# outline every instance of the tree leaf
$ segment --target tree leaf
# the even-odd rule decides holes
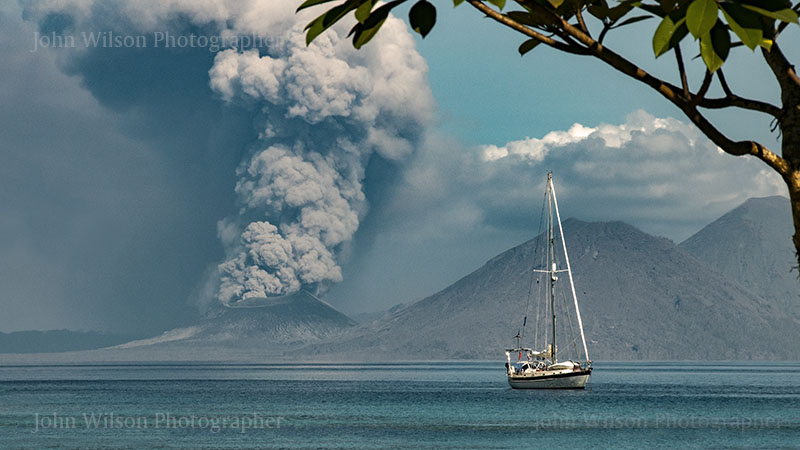
[[[359,49],[373,38],[379,30],[387,18],[392,9],[400,4],[405,2],[405,0],[396,0],[382,5],[371,13],[364,23],[357,23],[350,32],[353,36],[353,44],[356,49]]]
[[[751,5],[744,4],[743,7],[758,13],[764,16],[768,17],[785,22],[794,23],[798,23],[798,14],[793,10],[788,8],[775,11],[771,11],[758,7]]]
[[[384,18],[373,25],[368,27],[365,26],[362,30],[356,30],[353,39],[353,46],[357,49],[359,49],[368,42],[375,36],[387,18]]]
[[[342,4],[332,8],[316,18],[304,27],[307,31],[306,36],[306,44],[308,45],[320,34],[343,17],[350,11],[355,8],[359,2],[358,0],[349,0]]]
[[[722,11],[731,30],[741,39],[742,43],[752,50],[761,44],[763,37],[763,33],[760,22],[757,17],[740,6],[736,4],[727,3],[721,5]]]
[[[502,11],[505,5],[506,1],[507,0],[488,0],[489,2],[490,3],[498,7],[498,9]]]
[[[545,25],[549,25],[553,23],[554,19],[548,15],[549,16],[542,17],[533,12],[521,11],[511,11],[511,12],[504,14],[516,22],[532,27],[544,27]]]
[[[370,15],[372,7],[374,5],[372,0],[368,0],[357,8],[355,12],[355,17],[360,23],[364,23]]]
[[[615,25],[611,28],[617,28],[634,23],[649,19],[653,17],[654,16],[643,15],[641,16],[637,16],[629,18],[616,25]]]
[[[701,55],[704,62],[709,71],[714,72],[722,66],[728,56],[731,42],[728,30],[722,25],[718,23],[714,26],[710,32],[701,37],[700,44]]]
[[[641,4],[636,5],[637,7],[646,11],[656,16],[664,18],[667,15],[660,7],[653,5],[641,3]]]
[[[420,34],[424,39],[431,30],[435,24],[436,20],[436,9],[431,3],[426,0],[420,0],[412,6],[409,12],[409,23],[412,29]]]
[[[464,2],[464,0],[453,0],[453,4],[455,8],[456,7],[460,5],[460,4]]]
[[[307,0],[301,4],[296,10],[296,12],[298,12],[306,8],[320,4],[330,2],[335,0]]]
[[[610,10],[605,0],[598,0],[587,8],[588,12],[593,16],[602,21],[609,16]]]
[[[686,21],[685,17],[680,19],[676,24],[670,16],[665,16],[657,28],[653,37],[653,48],[656,58],[657,58],[671,48],[672,38],[675,36],[678,29]]]
[[[561,6],[563,4],[565,0],[548,0],[548,2],[554,7],[552,8],[557,8]]]
[[[529,39],[524,42],[519,46],[518,50],[521,56],[525,55],[527,53],[532,50],[541,43],[539,41],[535,39]]]
[[[686,15],[686,23],[689,30],[696,39],[699,38],[709,32],[717,21],[718,15],[718,6],[715,0],[694,0],[688,7]]]
[[[610,9],[608,13],[608,17],[611,21],[615,22],[617,21],[631,11],[636,4],[635,2],[626,1]]]

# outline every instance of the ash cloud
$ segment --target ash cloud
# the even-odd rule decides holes
[[[341,246],[352,239],[367,209],[363,186],[366,164],[373,154],[392,160],[402,160],[412,153],[433,114],[433,103],[425,78],[426,67],[401,21],[392,18],[384,25],[388,31],[384,39],[378,39],[367,54],[356,53],[338,28],[326,34],[309,46],[305,44],[302,23],[298,23],[283,34],[279,45],[264,56],[255,50],[242,52],[227,50],[219,53],[209,73],[211,88],[226,101],[253,107],[261,114],[260,139],[252,156],[241,166],[236,191],[242,208],[238,216],[225,219],[220,225],[227,249],[227,259],[219,265],[220,283],[218,299],[228,306],[242,300],[291,294],[306,286],[317,288],[342,280],[342,272],[336,258]]]
[[[233,109],[249,111],[256,124],[259,140],[251,144],[237,171],[235,189],[239,213],[220,220],[216,227],[226,255],[218,267],[217,300],[230,306],[244,299],[288,295],[306,286],[313,290],[342,280],[342,269],[337,261],[343,248],[351,241],[368,209],[363,183],[370,158],[380,158],[399,163],[413,153],[434,116],[435,105],[427,82],[427,67],[403,21],[390,16],[379,35],[366,49],[355,51],[346,35],[350,24],[339,24],[307,47],[303,28],[316,12],[295,13],[293,2],[148,0],[55,0],[47,2],[25,2],[27,16],[42,23],[53,17],[67,16],[71,33],[116,25],[130,32],[203,30],[223,38],[239,35],[262,36],[269,47],[246,50],[231,48],[218,52],[207,70],[208,86],[218,99]],[[100,50],[76,48],[75,53]]]

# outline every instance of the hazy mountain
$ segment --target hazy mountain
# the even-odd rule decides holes
[[[623,223],[588,223],[569,219],[564,224],[591,357],[596,360],[669,359],[778,359],[800,357],[796,343],[800,337],[800,322],[757,294],[729,280],[668,240],[651,236]],[[503,253],[449,287],[401,310],[387,318],[355,329],[328,345],[316,347],[329,355],[353,355],[364,358],[450,359],[455,358],[503,358],[503,348],[513,345],[513,337],[519,327],[531,285],[530,271],[536,245],[534,239]],[[569,326],[562,321],[561,330]]]
[[[785,198],[752,199],[716,221],[679,246],[667,239],[654,237],[622,222],[590,223],[572,219],[563,222],[592,360],[730,360],[797,359],[800,355],[800,308],[792,298],[797,293],[792,265],[791,222],[787,223]],[[119,361],[155,360],[164,361],[266,361],[301,357],[305,360],[422,359],[503,359],[503,349],[513,345],[527,307],[527,337],[533,335],[537,315],[535,295],[542,287],[532,282],[531,270],[537,248],[538,237],[504,252],[449,287],[415,303],[398,305],[382,314],[363,315],[360,325],[309,293],[302,292],[286,298],[253,300],[236,308],[218,308],[194,326],[167,331],[161,336],[124,343],[108,349],[64,353],[47,357],[52,360]],[[563,333],[578,325],[559,315],[559,330]],[[572,347],[559,336],[562,357]],[[25,355],[5,355],[0,361],[13,361]],[[36,351],[19,345],[19,338],[13,351]],[[568,287],[564,274],[558,285]],[[4,341],[9,335],[0,335],[0,349]]]
[[[218,307],[212,311],[200,322],[192,326],[170,330],[159,336],[127,342],[113,342],[114,347],[78,353],[72,352],[48,355],[47,361],[241,361],[262,362],[291,356],[293,350],[328,339],[354,326],[356,322],[304,290],[294,295],[279,299],[255,299],[240,307]],[[23,355],[5,355],[0,361],[11,362],[37,362],[38,358],[28,358]]]
[[[8,333],[0,333],[0,353],[36,353],[86,350],[107,347],[130,341],[142,336],[127,334],[116,334],[91,331],[50,330],[48,331],[23,331]]]
[[[123,344],[118,348],[129,348],[162,344],[207,344],[240,346],[257,346],[270,345],[281,346],[275,349],[289,348],[293,345],[304,344],[318,341],[347,328],[354,326],[355,322],[329,305],[307,292],[301,291],[294,295],[276,300],[265,299],[251,300],[245,305],[234,307],[219,307],[214,310],[198,325],[169,331],[158,337]]]
[[[793,231],[789,200],[784,196],[749,199],[741,205],[707,226],[679,245],[727,277],[759,293],[766,299],[794,313],[800,313],[800,282],[795,268],[797,264],[791,239]]]

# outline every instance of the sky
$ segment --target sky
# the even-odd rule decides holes
[[[438,24],[425,40],[409,31],[404,21],[391,17],[373,42],[356,52],[345,37],[347,26],[337,27],[306,47],[302,29],[315,12],[294,15],[294,2],[189,0],[49,0],[0,3],[0,56],[5,62],[0,95],[0,331],[67,328],[153,334],[197,320],[208,308],[311,289],[344,313],[375,311],[428,296],[469,273],[497,254],[535,236],[546,172],[553,170],[563,216],[596,221],[621,220],[678,243],[750,197],[787,194],[779,179],[757,160],[724,155],[658,95],[619,76],[600,63],[539,48],[522,58],[516,51],[521,39],[464,6],[440,5]],[[729,57],[728,82],[744,94],[777,101],[777,90],[757,55],[740,48]],[[654,61],[650,46],[651,20],[609,36],[607,43],[659,75],[675,78],[667,56]],[[711,116],[734,138],[755,138],[774,149],[780,143],[763,116],[720,112]],[[784,42],[800,42],[796,26],[782,36]],[[697,59],[690,63],[690,74],[697,83],[701,68]],[[796,60],[800,47],[786,44],[784,51]]]

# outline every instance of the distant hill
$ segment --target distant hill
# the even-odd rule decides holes
[[[306,291],[301,291],[294,295],[279,299],[252,299],[240,307],[217,307],[198,323],[191,326],[169,330],[158,336],[144,339],[137,337],[119,337],[102,341],[95,339],[94,345],[55,345],[43,346],[21,345],[19,338],[6,346],[6,353],[55,352],[66,352],[47,356],[46,361],[106,361],[241,361],[262,362],[291,356],[293,350],[322,341],[354,326],[356,322]],[[0,361],[39,362],[42,358],[27,358],[23,355],[5,355]],[[15,336],[28,336],[39,332],[11,333]],[[73,351],[95,349],[88,352]],[[87,333],[92,336],[98,333]]]
[[[167,331],[160,336],[125,343],[116,347],[120,349],[132,349],[139,348],[151,352],[158,352],[159,350],[184,348],[198,350],[231,347],[241,349],[259,349],[263,355],[280,355],[294,348],[318,342],[355,325],[354,321],[308,292],[302,291],[288,297],[279,299],[250,299],[245,306],[231,307],[218,307],[210,312],[201,322],[193,326]]]
[[[571,219],[564,223],[591,357],[596,360],[788,359],[800,356],[796,343],[800,337],[800,326],[775,305],[754,292],[728,279],[667,239],[654,237],[622,222],[588,223]],[[316,347],[322,352],[359,358],[407,358],[411,359],[502,358],[504,347],[512,345],[528,294],[535,239],[501,254],[446,289],[409,306],[382,320],[354,329],[330,344]]]
[[[575,279],[591,360],[800,360],[800,310],[791,244],[791,222],[787,220],[787,199],[778,197],[749,200],[679,245],[667,239],[652,236],[622,222],[586,222],[570,219],[563,224]],[[529,294],[539,286],[532,286],[530,275],[538,237],[498,255],[477,270],[439,292],[414,303],[399,305],[382,314],[363,315],[360,325],[306,291],[282,299],[255,299],[237,308],[218,307],[194,326],[171,330],[153,338],[124,342],[119,337],[67,332],[25,332],[0,335],[0,361],[25,361],[33,359],[7,352],[69,351],[110,346],[114,348],[49,355],[50,360],[75,361],[259,361],[296,360],[298,353],[305,360],[343,360],[504,359],[503,349],[514,344]],[[563,332],[571,325],[562,317],[558,328]],[[528,311],[530,334],[535,308]]]
[[[793,229],[789,201],[786,197],[774,196],[763,198],[752,198],[707,226],[684,242],[680,246],[728,278],[761,294],[764,298],[786,310],[800,315],[800,286],[792,242]]]
[[[23,331],[8,333],[0,333],[0,353],[43,353],[87,350],[113,346],[141,337],[137,335],[127,334],[116,334],[88,331],[51,330],[49,331]]]

